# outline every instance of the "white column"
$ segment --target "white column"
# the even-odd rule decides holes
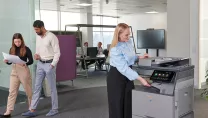
[[[81,28],[82,34],[82,43],[87,42],[88,42],[90,48],[91,47],[93,46],[93,28],[91,27],[83,27]],[[92,11],[92,7],[88,7],[87,9],[88,13],[83,13],[79,14],[81,15],[80,19],[81,17],[81,24],[93,24]]]
[[[195,65],[195,87],[199,89],[199,82],[198,69],[199,71],[198,64],[199,53],[198,49],[199,39],[199,34],[198,30],[199,24],[198,20],[199,16],[198,12],[199,10],[199,1],[197,0],[167,0],[167,56],[174,57],[190,57],[192,60],[192,64]]]
[[[200,8],[199,4],[199,0],[191,0],[190,3],[190,55],[192,64],[195,66],[194,76],[195,80],[194,78],[194,84],[195,88],[201,88],[199,73],[199,6]]]

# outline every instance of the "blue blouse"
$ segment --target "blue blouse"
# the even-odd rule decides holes
[[[138,57],[135,53],[134,48],[130,39],[128,42],[118,42],[118,43],[115,47],[111,48],[110,53],[110,65],[117,68],[117,69],[121,74],[125,76],[130,80],[134,80],[138,78],[139,77],[138,73],[130,68],[129,66],[133,65],[138,58]]]

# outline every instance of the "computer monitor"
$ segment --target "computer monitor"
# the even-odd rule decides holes
[[[162,30],[157,29],[159,30],[137,30],[137,48],[140,49],[165,49],[165,30],[160,29]]]
[[[87,56],[92,57],[96,57],[98,53],[97,47],[88,47],[87,50]]]

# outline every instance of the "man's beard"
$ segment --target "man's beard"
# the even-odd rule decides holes
[[[42,30],[39,34],[38,32],[37,35],[43,35],[43,34]]]

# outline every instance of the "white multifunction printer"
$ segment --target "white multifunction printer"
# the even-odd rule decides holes
[[[193,106],[194,104],[194,66],[190,64],[190,59],[186,58],[156,57],[158,58],[154,58],[140,59],[138,65],[134,65],[133,68],[141,75],[148,77],[151,82],[151,87],[145,87],[141,85],[136,85],[132,92],[132,117],[135,118],[194,118]]]

